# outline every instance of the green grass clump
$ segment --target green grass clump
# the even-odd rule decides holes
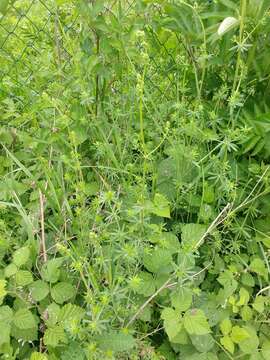
[[[2,0],[0,6],[0,125],[0,357],[4,359],[41,360],[73,359],[188,360],[270,360],[270,285],[270,113],[269,109],[270,35],[269,0],[210,1],[136,0],[97,1],[81,0]]]

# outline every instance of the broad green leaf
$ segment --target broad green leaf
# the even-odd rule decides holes
[[[47,326],[48,327],[52,327],[57,324],[59,315],[60,313],[60,306],[55,303],[51,303],[46,309],[42,315],[43,319],[44,319]]]
[[[15,253],[13,255],[13,260],[14,264],[18,267],[22,267],[21,266],[26,264],[30,256],[30,251],[28,247],[23,247],[15,251]]]
[[[17,266],[14,264],[12,263],[10,264],[5,268],[4,273],[6,278],[8,278],[14,275],[15,275],[18,270]]]
[[[61,344],[66,344],[67,342],[67,338],[65,334],[64,329],[62,326],[56,326],[46,329],[44,336],[44,344],[47,346],[55,347]]]
[[[240,346],[241,351],[247,354],[251,354],[258,350],[259,343],[259,339],[257,335],[256,331],[253,327],[249,326],[244,326],[244,328],[248,334],[249,336],[249,337],[239,343],[239,348]]]
[[[191,335],[203,335],[207,334],[211,332],[207,319],[203,311],[199,309],[194,308],[194,309],[189,310],[185,313],[184,318],[184,326],[187,332]]]
[[[244,273],[241,277],[241,281],[243,285],[250,287],[254,287],[255,285],[255,281],[253,277],[250,273]]]
[[[267,280],[268,276],[267,268],[266,267],[264,261],[259,258],[255,258],[251,263],[250,266],[250,270],[262,276]]]
[[[231,331],[232,327],[232,323],[231,323],[230,319],[225,319],[221,322],[220,327],[221,331],[223,335],[228,335]]]
[[[223,20],[218,29],[218,35],[221,36],[223,35],[235,27],[239,24],[239,20],[233,17],[228,17]]]
[[[247,305],[250,297],[248,292],[245,288],[241,288],[239,292],[239,298],[240,296],[239,300],[236,305],[239,306]]]
[[[68,303],[70,304],[65,304],[60,310],[58,315],[58,319],[59,323],[68,323],[76,321],[76,322],[80,322],[82,319],[85,313],[84,309],[76,305],[72,304]]]
[[[51,295],[54,301],[59,304],[63,304],[63,303],[71,298],[75,295],[76,291],[76,290],[72,284],[65,282],[60,282],[53,286],[53,287],[51,290]]]
[[[244,321],[248,321],[252,319],[253,315],[253,313],[252,309],[248,306],[244,306],[244,308],[243,306],[240,312],[241,316]]]
[[[169,251],[158,248],[153,249],[150,253],[145,253],[143,260],[143,263],[147,270],[153,273],[168,273],[173,270],[172,265],[172,259],[171,255]]]
[[[58,280],[60,276],[60,269],[63,262],[63,258],[56,258],[48,261],[42,266],[41,273],[43,280],[44,280],[51,283],[56,283]]]
[[[122,332],[112,331],[108,333],[104,333],[103,335],[97,337],[96,340],[99,347],[104,351],[112,351],[117,353],[119,352],[128,351],[134,348],[136,343],[135,340],[131,334],[129,334]]]
[[[36,326],[32,328],[24,329],[19,328],[13,324],[11,328],[11,336],[18,340],[23,341],[34,341],[38,340],[38,327]]]
[[[243,328],[242,328],[239,326],[235,326],[232,328],[231,337],[231,338],[234,343],[238,344],[242,341],[250,337],[248,332]]]
[[[212,349],[214,347],[215,343],[214,339],[211,334],[206,334],[204,335],[192,335],[190,338],[192,343],[196,349],[196,350],[200,352],[205,353]]]
[[[9,4],[9,0],[1,0],[0,3],[0,13],[4,15],[7,13],[8,6]]]
[[[30,360],[46,360],[48,359],[47,355],[42,353],[36,352],[35,352],[31,354]]]
[[[257,312],[262,313],[264,312],[265,298],[264,296],[257,296],[255,299],[254,304],[253,302],[252,306]]]
[[[159,194],[155,194],[154,201],[154,207],[152,211],[155,215],[162,217],[170,218],[170,207],[169,202],[164,195]]]
[[[5,305],[0,307],[0,323],[4,323],[6,325],[11,323],[13,319],[13,313],[12,309],[8,306]]]
[[[182,329],[182,320],[181,316],[179,312],[171,308],[166,308],[161,312],[161,317],[164,321],[164,327],[167,334],[171,342],[172,341],[173,342],[175,338]]]
[[[196,248],[203,236],[207,228],[205,225],[198,224],[194,224],[190,223],[191,224],[186,224],[182,226],[182,234],[181,236],[183,246],[193,250]]]
[[[135,292],[139,294],[147,297],[152,295],[155,291],[155,285],[153,276],[149,273],[145,272],[140,272],[138,275],[139,282],[137,286],[134,288]]]
[[[180,312],[185,311],[189,309],[192,303],[192,301],[193,293],[191,289],[186,287],[180,287],[182,288],[178,288],[173,291],[170,296],[172,305],[176,310]]]
[[[3,300],[7,293],[6,288],[6,282],[7,284],[6,280],[2,280],[1,278],[0,283],[0,304],[1,304]]]
[[[229,335],[226,335],[220,339],[220,342],[222,346],[232,354],[234,353],[234,347],[235,349],[234,343],[230,337]]]
[[[0,349],[3,344],[8,344],[10,341],[10,334],[11,328],[9,324],[5,324],[4,322],[0,322]]]
[[[25,286],[31,284],[33,282],[33,278],[31,272],[30,272],[26,270],[19,270],[15,275],[15,279],[17,287],[18,286]]]
[[[22,308],[15,312],[14,316],[13,321],[16,327],[23,330],[28,329],[35,328],[37,325],[34,317],[30,310],[26,309],[27,308]]]
[[[38,280],[31,284],[31,285],[29,288],[31,296],[35,301],[40,301],[42,300],[48,295],[49,291],[49,287],[47,283],[41,280]]]
[[[270,358],[270,341],[268,340],[267,340],[263,342],[262,346],[262,350],[261,350],[263,357],[265,360],[269,360]]]

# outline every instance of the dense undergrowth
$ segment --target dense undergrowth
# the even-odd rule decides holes
[[[270,360],[269,292],[270,258],[270,99],[270,25],[268,0],[160,1],[144,0],[89,1],[85,0],[13,1],[3,0],[0,5],[0,47],[1,159],[0,176],[0,354],[3,359],[57,360],[82,359],[221,360],[225,359]]]

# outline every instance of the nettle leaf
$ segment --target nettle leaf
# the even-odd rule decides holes
[[[16,311],[14,315],[13,320],[14,325],[20,329],[24,330],[27,329],[35,328],[37,325],[34,317],[30,310],[29,310],[25,308],[22,308],[17,311]]]
[[[11,328],[11,336],[18,340],[22,341],[34,341],[38,339],[38,329],[36,326],[32,328],[28,329],[21,329],[17,327],[13,324]]]
[[[152,295],[155,291],[155,284],[153,276],[149,273],[145,272],[140,272],[138,275],[139,281],[138,285],[134,288],[135,292],[139,294],[147,297]]]
[[[99,347],[101,349],[104,351],[112,351],[117,353],[119,352],[128,351],[134,348],[136,344],[135,340],[131,334],[127,334],[123,332],[112,331],[110,332],[97,337],[96,340]]]
[[[171,308],[166,308],[161,312],[161,317],[164,321],[164,327],[167,334],[169,338],[169,340],[173,342],[174,340],[182,329],[183,324],[182,322],[182,318],[179,312]]]
[[[4,273],[5,277],[8,278],[14,275],[15,275],[18,270],[17,266],[14,264],[12,263],[10,264],[5,268]]]
[[[65,344],[67,343],[67,339],[66,335],[62,326],[53,326],[53,327],[46,329],[44,336],[44,343],[46,346],[50,346],[55,347],[59,345],[60,344]]]
[[[242,341],[250,337],[249,334],[245,328],[241,328],[240,326],[234,326],[232,329],[231,334],[231,338],[234,343],[238,344]]]
[[[239,306],[243,306],[248,304],[249,300],[250,297],[248,292],[245,288],[241,288],[239,292],[239,300],[236,305]]]
[[[2,280],[1,278],[0,283],[0,304],[1,304],[3,300],[7,293],[6,288],[6,282],[7,284],[6,280]]]
[[[145,253],[144,257],[143,258],[143,263],[147,270],[153,273],[168,273],[172,271],[173,270],[171,253],[168,251],[163,249],[157,248],[156,248],[150,252]]]
[[[63,258],[56,258],[48,261],[43,265],[41,271],[41,275],[43,279],[44,280],[51,283],[56,283],[58,280],[60,276],[60,269],[63,262]]]
[[[206,334],[204,335],[192,335],[190,338],[192,343],[196,349],[197,350],[200,352],[205,353],[212,349],[214,347],[215,343],[214,339],[211,334]]]
[[[207,228],[205,225],[189,223],[182,226],[182,236],[181,234],[182,244],[186,247],[192,249],[194,249],[201,239],[205,232]]]
[[[15,277],[16,285],[19,286],[25,286],[31,284],[33,282],[33,278],[31,273],[29,271],[25,270],[20,270],[16,273]]]
[[[154,206],[151,212],[158,216],[163,217],[170,218],[170,206],[169,202],[164,195],[158,194],[157,192],[154,197]]]
[[[229,351],[232,355],[234,353],[235,347],[234,343],[230,337],[229,335],[226,335],[220,339],[221,346],[222,345],[223,345],[225,349]]]
[[[252,306],[257,312],[262,313],[264,312],[265,298],[264,296],[257,296],[255,299],[254,304],[253,302]]]
[[[42,300],[48,295],[49,291],[49,287],[47,283],[41,280],[37,280],[32,284],[31,285],[29,288],[31,295],[32,299],[36,301],[40,301]]]
[[[80,322],[82,319],[85,313],[84,309],[76,305],[70,303],[65,305],[60,309],[58,316],[58,322],[61,323],[69,323],[75,321]]]
[[[207,321],[207,319],[203,311],[199,309],[194,308],[186,312],[184,316],[184,326],[187,332],[191,335],[204,335],[210,333],[211,331],[210,327]]]
[[[231,331],[232,327],[232,323],[231,323],[230,319],[225,319],[221,322],[220,327],[221,331],[223,335],[228,335]]]
[[[30,251],[28,247],[23,247],[15,251],[15,253],[13,255],[13,260],[14,264],[18,267],[22,267],[21,266],[26,264],[30,256]]]
[[[265,278],[266,281],[268,278],[268,273],[267,269],[263,260],[259,258],[254,258],[256,259],[253,259],[250,265],[250,270]]]
[[[186,287],[182,287],[173,291],[170,296],[173,307],[177,309],[179,311],[185,311],[189,309],[192,303],[192,301],[193,293],[191,289]]]
[[[57,283],[51,290],[51,295],[54,301],[59,304],[63,304],[63,303],[71,298],[76,294],[76,290],[72,284],[65,282],[59,282],[61,283]]]
[[[249,337],[239,343],[239,348],[240,346],[241,351],[247,354],[251,354],[255,352],[258,348],[259,344],[259,339],[257,335],[256,331],[253,327],[249,326],[244,326],[243,328],[246,330],[249,336]]]

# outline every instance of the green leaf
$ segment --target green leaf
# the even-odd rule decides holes
[[[3,300],[7,293],[6,288],[6,282],[7,284],[6,280],[2,280],[1,278],[0,283],[0,304],[1,304]]]
[[[230,337],[231,336],[226,335],[220,339],[220,342],[222,346],[232,354],[234,353],[234,344]]]
[[[53,287],[51,291],[51,295],[54,301],[59,304],[63,304],[63,303],[71,298],[75,295],[76,291],[76,290],[72,284],[65,282],[61,282],[59,283],[58,283]]]
[[[46,346],[50,346],[55,347],[63,343],[64,344],[68,343],[67,342],[67,338],[65,334],[64,329],[62,326],[56,326],[46,329],[44,336],[44,343]]]
[[[232,323],[231,323],[230,319],[225,319],[221,322],[220,327],[221,331],[223,335],[228,335],[231,331],[232,327]]]
[[[265,297],[263,296],[257,296],[255,299],[254,304],[253,302],[252,306],[257,312],[262,313],[264,312]]]
[[[11,328],[11,336],[18,340],[23,341],[36,341],[38,338],[38,329],[36,325],[35,327],[28,329],[21,329],[16,326],[13,324]]]
[[[13,260],[14,264],[18,267],[22,267],[21,266],[26,264],[30,256],[30,251],[28,247],[23,247],[15,251],[15,253],[13,255]]]
[[[1,346],[4,344],[9,344],[10,340],[10,334],[11,328],[9,324],[5,324],[4,322],[0,322],[0,352],[1,350]]]
[[[63,262],[63,258],[56,258],[46,262],[42,267],[41,271],[41,275],[43,279],[44,280],[51,283],[56,283],[58,280],[60,276],[60,268]]]
[[[33,282],[33,278],[31,273],[29,271],[25,270],[19,270],[15,275],[15,279],[17,287],[18,286],[25,286],[31,284]]]
[[[153,273],[168,273],[173,270],[172,265],[172,259],[171,255],[169,251],[157,248],[148,253],[145,253],[143,260],[143,263],[147,270]]]
[[[203,236],[207,228],[205,225],[188,223],[182,226],[182,233],[181,237],[182,241],[182,244],[189,249],[195,249],[199,243]]]
[[[173,291],[170,296],[172,305],[175,308],[180,312],[185,311],[189,309],[192,303],[192,301],[193,293],[191,289],[186,287],[182,287]]]
[[[244,321],[248,321],[252,319],[253,315],[253,313],[252,309],[248,306],[244,306],[244,308],[243,306],[240,312],[241,316]]]
[[[231,337],[232,341],[237,344],[238,344],[242,341],[248,338],[249,338],[249,334],[245,329],[240,327],[241,326],[235,326],[232,328]]]
[[[37,280],[32,284],[31,285],[29,288],[31,295],[32,299],[35,301],[40,301],[42,300],[48,295],[49,291],[49,287],[47,283],[41,280]]]
[[[43,354],[44,353],[35,352],[31,354],[30,360],[46,360],[48,359],[47,355]]]
[[[45,321],[47,327],[52,327],[57,324],[59,315],[60,313],[60,306],[55,303],[52,303],[47,307],[42,316]]]
[[[192,343],[196,349],[197,350],[200,352],[205,353],[212,349],[214,347],[215,343],[214,339],[211,334],[206,334],[204,335],[192,335],[190,338]]]
[[[1,0],[0,5],[0,14],[1,12],[4,16],[7,12],[8,7],[9,3],[9,0]]]
[[[249,335],[249,337],[239,343],[239,348],[240,346],[241,351],[247,354],[251,354],[255,352],[258,348],[259,344],[259,339],[257,335],[256,331],[253,327],[249,326],[245,326],[244,328]]]
[[[25,308],[20,308],[14,315],[13,321],[15,325],[15,326],[22,330],[34,328],[37,325],[34,317],[30,310],[29,310]]]
[[[10,264],[5,268],[4,273],[6,278],[8,278],[14,275],[15,275],[18,270],[17,266],[14,264],[12,263]]]
[[[11,323],[13,319],[13,312],[11,308],[10,307],[5,305],[0,307],[0,323],[2,323],[6,324],[6,325]]]
[[[103,335],[97,337],[96,339],[99,347],[104,351],[112,351],[117,353],[118,352],[128,351],[134,348],[136,343],[135,340],[131,334],[129,334],[122,332],[112,331],[108,333],[104,333]]]
[[[164,327],[167,334],[171,342],[172,341],[173,342],[175,338],[182,329],[182,320],[181,316],[179,312],[171,308],[166,308],[161,312],[161,317],[164,321]]]
[[[262,276],[267,280],[268,276],[267,268],[266,267],[264,261],[259,258],[255,258],[251,263],[250,266],[250,270]]]
[[[154,199],[154,206],[152,212],[153,213],[158,216],[163,217],[170,218],[170,206],[169,202],[164,195],[163,195],[156,193]]]
[[[270,341],[268,340],[267,340],[263,342],[262,346],[262,350],[261,350],[263,357],[265,360],[269,360],[270,358]]]
[[[253,277],[250,273],[244,273],[241,277],[241,281],[243,285],[250,287],[254,287],[255,285],[255,281]]]
[[[85,313],[85,311],[80,307],[76,305],[72,304],[68,303],[70,304],[65,304],[60,310],[59,314],[58,315],[58,322],[61,323],[70,323],[76,321],[76,322],[80,322],[82,319]]]
[[[184,326],[187,332],[191,335],[195,334],[196,335],[203,335],[207,334],[211,332],[207,319],[203,311],[199,309],[194,308],[186,312],[184,316]]]
[[[250,297],[248,292],[245,288],[241,288],[239,292],[240,299],[239,300],[236,305],[239,306],[247,305]]]
[[[135,292],[139,294],[147,297],[152,295],[155,291],[155,285],[153,276],[149,273],[145,272],[140,272],[138,275],[139,281],[138,285],[134,288]]]

